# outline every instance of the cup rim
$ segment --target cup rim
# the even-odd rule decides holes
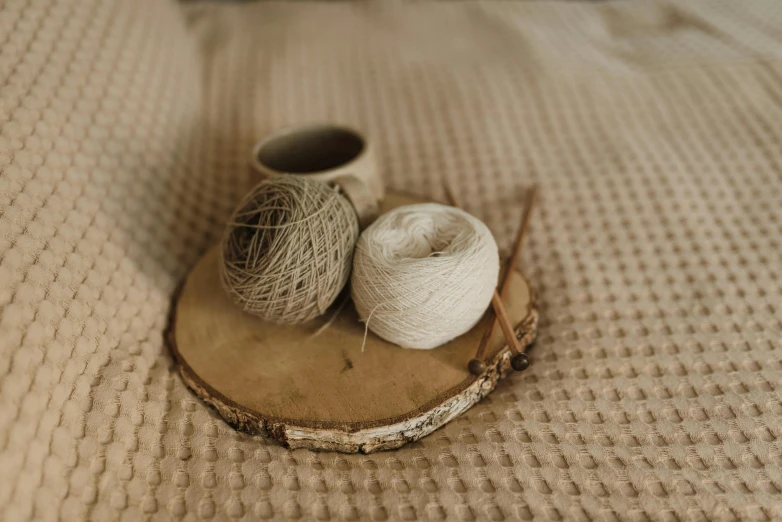
[[[352,126],[338,123],[318,122],[312,122],[310,123],[298,124],[286,126],[272,132],[256,142],[252,149],[250,163],[253,169],[259,173],[271,172],[277,174],[283,175],[287,174],[294,175],[310,176],[329,173],[343,168],[348,165],[356,163],[368,153],[369,145],[369,141],[366,134]],[[346,162],[330,168],[303,173],[282,171],[271,167],[260,161],[259,156],[262,149],[271,142],[281,137],[305,131],[321,130],[320,129],[336,130],[348,132],[359,139],[363,146],[356,156]]]

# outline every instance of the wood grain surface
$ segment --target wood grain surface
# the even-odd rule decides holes
[[[201,260],[187,278],[177,297],[169,338],[185,381],[201,398],[216,408],[229,423],[242,430],[269,435],[292,447],[304,447],[352,452],[394,448],[425,435],[464,411],[492,390],[498,379],[509,371],[509,352],[499,331],[493,336],[487,358],[487,372],[475,377],[466,370],[485,328],[484,320],[469,332],[435,350],[405,350],[369,332],[363,352],[362,343],[365,330],[350,302],[346,303],[328,328],[315,335],[337,310],[337,303],[329,313],[301,326],[268,324],[236,308],[221,288],[218,275],[219,252],[215,246]],[[529,286],[520,273],[514,271],[506,300],[507,311],[525,346],[534,340],[537,317]],[[384,210],[413,201],[405,196],[389,195]]]

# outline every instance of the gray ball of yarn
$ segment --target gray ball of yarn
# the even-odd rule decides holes
[[[349,279],[354,248],[359,232],[357,216],[350,202],[333,186],[291,175],[273,177],[257,185],[239,204],[227,224],[222,245],[221,281],[234,302],[242,306],[245,311],[275,323],[292,324],[304,322],[324,313],[333,302]]]

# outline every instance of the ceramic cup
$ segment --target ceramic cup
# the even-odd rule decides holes
[[[279,175],[300,175],[318,181],[337,183],[341,187],[356,209],[360,222],[364,226],[376,216],[379,203],[384,198],[384,187],[378,168],[372,146],[366,137],[356,130],[345,126],[330,124],[308,124],[283,129],[270,135],[256,144],[252,151],[251,164],[253,171],[263,179]]]

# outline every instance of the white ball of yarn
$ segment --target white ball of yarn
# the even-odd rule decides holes
[[[381,216],[361,234],[355,250],[351,283],[353,300],[360,317],[374,333],[387,340],[406,348],[429,349],[436,347],[468,331],[480,320],[490,302],[498,280],[499,268],[498,247],[490,231],[482,221],[459,209],[434,203],[401,206]]]

